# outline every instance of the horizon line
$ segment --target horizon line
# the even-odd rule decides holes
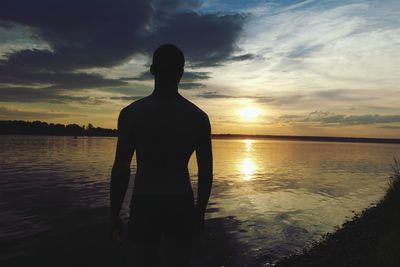
[[[352,136],[329,136],[307,135],[290,135],[268,134],[246,134],[224,133],[211,133],[212,138],[228,138],[235,139],[233,138],[242,139],[250,138],[257,139],[274,139],[287,140],[320,141],[352,142],[358,142],[381,143],[400,143],[400,137],[366,137],[360,136],[356,137]],[[5,120],[0,120],[0,122],[15,122],[32,123],[37,122],[44,123],[49,125],[53,124],[54,125],[60,124],[64,126],[75,125],[83,128],[84,132],[87,125],[80,125],[76,123],[67,124],[57,123],[49,123],[45,121],[35,120],[29,121],[31,120],[13,120],[7,119]],[[34,134],[32,135],[44,134],[42,133],[16,133],[4,132],[0,131],[0,135],[8,134],[27,135]],[[89,124],[94,128],[110,131],[118,131],[118,129],[112,128],[108,128],[96,127],[90,123]],[[64,135],[62,134],[48,134],[51,135]],[[108,135],[111,136],[116,136],[114,135]]]
[[[321,141],[352,142],[358,142],[379,143],[391,143],[400,144],[400,138],[371,137],[357,137],[335,136],[324,136],[302,135],[275,135],[253,134],[229,134],[231,133],[225,134],[212,134],[212,138],[233,138],[231,139],[238,138],[243,139],[247,138],[262,139],[274,139],[287,140],[310,141]]]

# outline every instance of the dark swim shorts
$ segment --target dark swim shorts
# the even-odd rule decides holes
[[[195,208],[193,195],[136,195],[132,196],[130,208],[130,215],[128,227],[128,239],[131,241],[144,244],[149,243],[159,242],[162,235],[169,239],[176,240],[189,240],[193,238],[195,234]]]

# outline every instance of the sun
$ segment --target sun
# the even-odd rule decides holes
[[[261,115],[261,109],[257,107],[256,107],[248,106],[250,107],[245,107],[239,110],[239,117],[244,120],[247,121],[252,121],[254,120]]]

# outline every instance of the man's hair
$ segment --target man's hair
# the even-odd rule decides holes
[[[183,71],[184,66],[185,62],[185,58],[183,52],[176,46],[172,44],[163,44],[156,49],[153,55],[151,70],[152,75],[164,72],[170,73],[173,72],[178,72]]]

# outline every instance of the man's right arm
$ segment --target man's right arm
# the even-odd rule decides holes
[[[123,201],[129,181],[130,175],[130,165],[133,154],[135,149],[131,134],[129,130],[129,118],[124,110],[122,110],[119,117],[118,122],[118,138],[115,159],[114,164],[112,169],[110,187],[110,209],[111,225],[112,231],[117,230],[120,223],[119,214]]]
[[[211,128],[210,123],[208,117],[207,117],[203,127],[200,134],[196,148],[196,154],[198,169],[198,190],[197,203],[196,207],[201,214],[205,212],[210,195],[212,186],[213,178],[213,162],[212,155],[211,132]]]

